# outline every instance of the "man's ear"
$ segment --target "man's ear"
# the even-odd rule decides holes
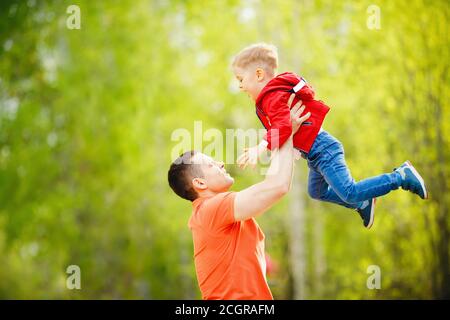
[[[193,177],[192,182],[194,189],[205,190],[207,187],[205,179],[201,178],[194,178]]]
[[[265,72],[264,69],[260,68],[257,68],[255,72],[256,72],[257,80],[260,81],[264,80],[265,76]]]

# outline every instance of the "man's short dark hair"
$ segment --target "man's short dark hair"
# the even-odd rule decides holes
[[[197,199],[198,195],[194,188],[191,180],[198,177],[203,178],[203,173],[200,167],[200,164],[196,164],[192,163],[192,158],[197,152],[193,150],[184,153],[172,163],[168,172],[168,181],[170,186],[175,193],[182,198],[188,200],[193,201]]]

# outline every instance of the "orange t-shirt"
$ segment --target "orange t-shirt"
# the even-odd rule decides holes
[[[203,299],[236,300],[272,300],[273,298],[266,280],[266,265],[264,251],[264,235],[254,218],[243,221],[234,221],[234,201],[236,193],[232,192],[225,192],[206,198],[198,198],[193,203],[193,211],[188,223],[193,235],[195,267],[199,285]]]

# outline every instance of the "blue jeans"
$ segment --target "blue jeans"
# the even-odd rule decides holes
[[[308,166],[310,168],[308,182],[308,193],[314,199],[335,203],[343,206],[349,208],[357,209],[362,205],[363,201],[384,195],[391,191],[399,188],[401,183],[401,175],[395,172],[380,175],[357,182],[355,182],[345,162],[343,145],[340,142],[326,131],[322,131],[317,137],[309,153],[308,154],[302,153],[307,160]]]

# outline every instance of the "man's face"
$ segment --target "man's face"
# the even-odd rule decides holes
[[[249,67],[245,69],[238,67],[234,67],[233,70],[236,78],[239,82],[239,87],[241,91],[246,92],[255,102],[260,92],[260,86],[256,72],[253,68]]]
[[[210,157],[199,152],[192,157],[192,162],[196,164],[200,164],[204,177],[202,178],[208,190],[219,193],[221,192],[225,192],[234,184],[234,180],[226,171],[224,167],[224,163],[215,161]]]

